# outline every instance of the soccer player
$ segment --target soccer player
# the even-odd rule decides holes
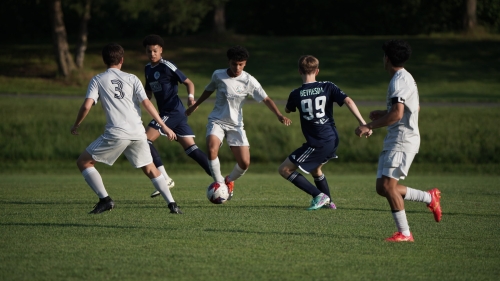
[[[312,200],[308,210],[315,210],[322,208],[337,209],[332,200],[327,180],[321,169],[330,159],[337,158],[336,153],[339,142],[339,136],[335,126],[333,114],[333,106],[335,102],[340,106],[345,104],[361,125],[365,123],[354,101],[333,83],[328,81],[315,81],[319,71],[319,60],[310,54],[299,57],[298,64],[298,70],[303,82],[302,86],[292,91],[289,96],[285,109],[286,113],[294,112],[298,109],[300,116],[301,128],[306,141],[303,145],[291,153],[279,167],[280,175],[308,194],[312,196]],[[315,186],[310,183],[297,169],[305,173],[311,173],[314,179]],[[371,134],[371,130],[367,135]]]
[[[136,75],[120,71],[124,61],[124,50],[119,44],[107,44],[102,51],[102,58],[108,69],[92,78],[89,84],[85,100],[80,108],[75,122],[71,129],[72,135],[78,135],[78,128],[94,105],[100,100],[105,113],[107,122],[104,133],[87,147],[79,157],[77,161],[77,165],[87,183],[100,199],[90,214],[97,214],[113,209],[115,205],[113,200],[109,197],[99,173],[95,168],[95,162],[101,162],[111,166],[123,152],[133,167],[140,168],[150,178],[154,186],[161,194],[167,202],[171,213],[182,214],[172,196],[165,178],[153,163],[143,124],[141,118],[140,103],[160,126],[170,140],[174,140],[177,136],[161,119],[155,108],[147,97],[141,82]]]
[[[194,104],[194,94],[195,88],[193,82],[183,74],[177,66],[171,62],[162,58],[162,54],[164,43],[163,39],[157,35],[148,35],[143,41],[143,45],[150,61],[145,68],[145,75],[146,79],[145,88],[148,98],[151,99],[153,93],[156,100],[160,116],[167,126],[173,130],[177,137],[177,141],[183,148],[186,154],[198,163],[205,171],[209,175],[211,175],[207,157],[205,153],[199,149],[194,140],[195,135],[188,124],[184,106],[178,95],[178,83],[182,84],[186,86],[188,97],[187,102],[188,106]],[[146,132],[152,155],[155,166],[159,169],[167,180],[170,189],[175,186],[174,181],[168,176],[158,152],[152,143],[161,135],[165,135],[160,126],[154,119],[149,124]],[[154,191],[150,197],[155,197],[159,195],[159,191]]]
[[[249,96],[259,102],[263,102],[276,116],[280,122],[287,126],[291,124],[291,120],[283,116],[272,100],[266,93],[259,82],[252,76],[243,70],[249,58],[249,52],[243,46],[235,46],[227,49],[227,56],[229,64],[229,68],[219,69],[213,72],[211,80],[198,100],[186,110],[185,114],[189,116],[215,91],[217,91],[215,104],[214,108],[208,117],[206,137],[210,169],[214,180],[220,185],[227,184],[229,191],[229,201],[233,195],[234,181],[243,176],[248,169],[250,164],[250,155],[249,144],[244,128],[242,108],[247,97]],[[230,174],[224,178],[221,173],[218,155],[219,149],[223,142],[224,137],[225,138],[237,162]]]
[[[412,49],[407,42],[400,40],[389,40],[383,44],[382,48],[384,52],[383,61],[385,69],[391,77],[386,98],[387,110],[374,110],[370,114],[371,123],[357,127],[354,133],[361,137],[373,129],[387,126],[387,134],[385,138],[382,151],[379,157],[376,185],[376,191],[381,196],[386,197],[391,208],[392,214],[398,231],[385,240],[391,242],[413,242],[414,238],[410,231],[404,207],[404,200],[424,202],[433,213],[436,222],[441,221],[442,213],[440,203],[440,192],[436,187],[426,192],[401,185],[397,182],[406,177],[413,159],[419,150],[420,138],[418,123],[418,116],[420,108],[418,91],[416,83],[411,74],[404,68],[404,64],[410,57]]]

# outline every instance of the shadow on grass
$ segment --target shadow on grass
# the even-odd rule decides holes
[[[113,225],[108,225],[86,224],[64,223],[0,223],[1,226],[17,226],[40,227],[72,227],[95,228],[102,228],[123,229],[151,229],[152,227],[125,226]],[[155,229],[162,230],[167,229],[171,230],[173,228],[169,227],[163,227],[165,228],[159,227],[154,227]]]

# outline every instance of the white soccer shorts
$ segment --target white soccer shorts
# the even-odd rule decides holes
[[[250,146],[247,138],[246,133],[243,127],[239,127],[218,123],[210,120],[206,127],[207,128],[206,137],[210,135],[214,135],[218,137],[221,142],[221,147],[223,142],[224,136],[229,146]]]
[[[382,151],[379,157],[378,167],[377,172],[377,178],[382,178],[382,176],[386,176],[398,180],[404,180],[408,173],[409,169],[416,154],[414,153],[407,153],[400,151]]]
[[[128,140],[118,139],[112,140],[106,139],[100,136],[85,149],[92,156],[94,160],[112,166],[117,159],[123,153],[134,168],[139,168],[147,165],[153,162],[149,145],[146,138],[142,140]]]

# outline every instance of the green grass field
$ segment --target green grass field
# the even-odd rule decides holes
[[[115,210],[98,215],[88,215],[97,199],[78,172],[73,175],[3,175],[0,184],[0,261],[0,280],[497,280],[499,275],[500,247],[498,236],[500,231],[498,176],[425,176],[413,174],[404,183],[414,188],[425,189],[438,186],[442,192],[443,220],[437,224],[423,203],[406,202],[406,212],[416,242],[392,244],[382,241],[396,230],[386,200],[375,193],[373,175],[327,175],[338,210],[305,211],[310,198],[277,174],[249,173],[236,182],[234,199],[223,205],[213,205],[205,198],[205,188],[211,180],[202,174],[175,174],[176,187],[171,190],[185,215],[170,215],[162,198],[148,198],[153,186],[139,171],[131,168],[127,174],[117,174],[104,169],[102,175],[108,191],[117,204]]]
[[[335,108],[335,118],[341,137],[338,159],[324,167],[338,209],[308,212],[309,197],[276,174],[278,163],[303,142],[298,117],[292,114],[293,126],[281,126],[263,104],[248,103],[245,107],[245,124],[252,147],[252,165],[246,175],[236,182],[235,199],[221,206],[211,204],[205,197],[205,190],[211,180],[186,156],[178,144],[160,140],[155,143],[176,185],[172,192],[185,215],[170,215],[164,200],[148,198],[153,189],[149,180],[121,158],[113,167],[98,165],[108,191],[117,204],[116,210],[99,215],[87,215],[98,200],[76,168],[75,161],[82,150],[102,132],[105,119],[100,106],[95,108],[83,123],[78,138],[69,134],[90,78],[104,69],[99,53],[105,42],[91,42],[86,54],[85,69],[66,79],[58,77],[51,44],[13,45],[0,44],[0,240],[0,280],[497,280],[500,275],[500,166],[497,121],[500,116],[500,52],[498,36],[476,39],[447,36],[407,37],[415,52],[406,67],[417,79],[422,107],[419,122],[422,139],[421,149],[404,184],[423,190],[438,187],[442,190],[443,221],[437,224],[423,203],[406,202],[406,212],[416,243],[390,244],[382,241],[396,230],[387,202],[374,191],[376,163],[386,129],[377,130],[369,140],[356,138],[353,133],[356,123],[346,108]],[[289,91],[301,84],[295,64],[301,54],[313,54],[321,60],[319,80],[332,80],[357,102],[366,102],[360,109],[364,117],[384,103],[389,78],[383,70],[381,44],[389,37],[276,37],[232,36],[227,38],[183,37],[166,38],[165,58],[173,60],[195,84],[198,97],[214,70],[227,66],[225,55],[227,47],[238,44],[248,47],[251,57],[245,69],[257,78],[282,110]],[[141,76],[147,60],[139,39],[116,40],[125,47],[126,57],[123,70]],[[213,105],[207,101],[189,120],[197,135],[196,142],[203,149],[206,118]],[[225,145],[220,154],[223,164],[223,174],[228,174],[235,160]],[[186,91],[181,86],[180,95],[185,99]],[[151,119],[143,114],[144,123]]]

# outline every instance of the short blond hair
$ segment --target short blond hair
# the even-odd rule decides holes
[[[304,55],[299,58],[298,64],[299,70],[301,74],[310,74],[317,70],[319,67],[319,60],[313,56],[311,55]]]

